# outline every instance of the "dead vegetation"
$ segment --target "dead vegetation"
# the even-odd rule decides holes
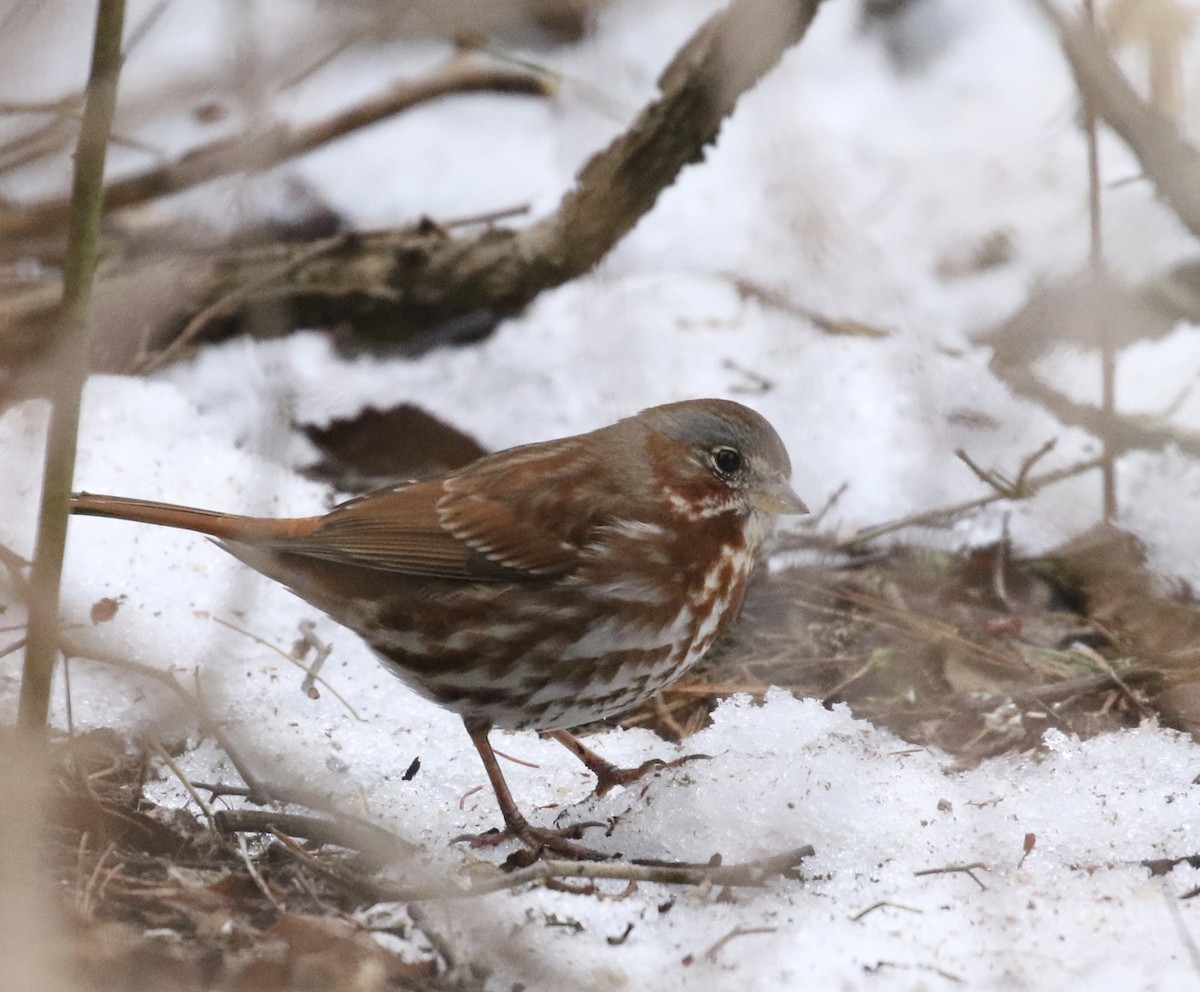
[[[504,228],[505,212],[379,232],[349,231],[321,209],[291,227],[270,224],[197,246],[170,226],[146,232],[129,211],[220,175],[264,169],[415,104],[484,88],[546,99],[558,81],[534,68],[495,63],[469,38],[458,58],[428,77],[391,86],[363,104],[300,129],[239,134],[110,184],[97,287],[97,368],[146,372],[232,333],[282,334],[298,326],[338,327],[358,348],[397,344],[414,351],[478,337],[543,291],[589,270],[712,140],[737,100],[804,32],[818,5],[739,1],[696,33],[663,73],[660,94],[622,135],[589,162],[557,211],[523,228]],[[1156,719],[1190,733],[1200,728],[1200,608],[1190,590],[1151,574],[1135,538],[1105,524],[1039,560],[1020,559],[1006,543],[955,554],[880,543],[891,524],[838,545],[810,535],[786,550],[803,562],[756,584],[736,632],[691,677],[624,721],[678,741],[697,731],[720,698],[775,686],[842,705],[918,747],[938,747],[966,766],[1006,752],[1033,750],[1051,726],[1083,737]],[[480,988],[487,971],[428,926],[415,891],[379,879],[380,852],[344,822],[292,795],[288,806],[206,815],[150,804],[143,786],[169,763],[169,753],[100,732],[55,743],[41,845],[55,872],[64,946],[80,986],[101,989]],[[1018,393],[1106,442],[1109,457],[1171,444],[1192,455],[1200,446],[1189,433],[1069,400],[1034,374],[1035,361],[1052,343],[1097,348],[1096,325],[1108,324],[1111,347],[1161,337],[1182,321],[1200,318],[1195,261],[1129,286],[1094,268],[1061,286],[1044,287],[988,336],[992,372]],[[0,345],[7,401],[44,389],[56,371],[44,361],[60,311],[62,230],[70,204],[57,198],[0,207],[6,268],[0,290]],[[1054,20],[1090,108],[1128,142],[1158,191],[1192,233],[1200,233],[1196,153],[1163,114],[1126,84],[1091,30]],[[435,456],[407,450],[404,465],[377,464],[378,436],[397,433],[393,410],[310,434],[319,442],[336,433],[346,443],[314,471],[350,489],[446,465],[447,435],[431,427]],[[65,152],[81,96],[44,108],[49,122],[0,147],[0,171],[24,167]],[[801,855],[788,864],[722,867],[623,866],[619,878],[733,885],[791,868]],[[1100,462],[989,481],[990,495],[902,523],[916,525],[1002,499],[1019,499]],[[831,332],[876,338],[886,331],[823,316],[741,280],[738,290]],[[765,18],[778,28],[732,76],[717,73],[724,47],[735,46]],[[383,928],[409,950],[399,954],[358,914],[388,896],[411,900],[407,913]],[[568,866],[541,865],[488,884],[571,884]],[[342,36],[325,52],[304,50],[308,72],[352,40]],[[574,874],[585,894],[603,871]],[[1001,245],[968,264],[982,267]]]
[[[759,694],[774,686],[850,707],[855,715],[890,729],[912,744],[937,746],[968,766],[1001,752],[1036,749],[1045,731],[1052,727],[1083,737],[1136,724],[1150,717],[1190,732],[1197,728],[1196,636],[1200,629],[1200,606],[1186,588],[1173,589],[1149,572],[1135,538],[1103,526],[1042,559],[1014,561],[1010,549],[996,545],[956,555],[904,546],[853,555],[834,554],[831,561],[787,569],[759,584],[749,597],[744,619],[713,658],[705,659],[689,679],[664,691],[662,703],[629,717],[624,724],[648,726],[675,740],[703,726],[714,700],[737,692]]]
[[[621,721],[677,740],[696,732],[719,700],[733,693],[760,694],[773,685],[842,705],[918,747],[940,747],[964,766],[1013,750],[1034,753],[1048,727],[1085,737],[1153,719],[1193,732],[1200,717],[1195,658],[1200,608],[1187,589],[1167,587],[1146,569],[1136,540],[1104,527],[1039,560],[1014,560],[1004,547],[953,555],[901,547],[851,555],[802,543],[813,561],[756,583],[743,621],[692,677],[666,691],[659,702]],[[805,852],[787,852],[773,863],[727,867],[542,862],[513,872],[475,873],[470,884],[405,877],[414,849],[380,828],[321,807],[318,798],[279,792],[255,780],[263,809],[224,808],[214,787],[191,782],[197,799],[185,809],[159,807],[144,796],[147,780],[173,774],[161,745],[130,742],[100,730],[55,744],[43,846],[55,874],[66,927],[60,935],[84,988],[279,989],[306,987],[439,990],[482,988],[488,969],[429,928],[421,903],[535,884],[597,894],[598,879],[714,885],[748,885],[797,865]],[[407,905],[381,928],[391,943],[365,913],[382,900]]]

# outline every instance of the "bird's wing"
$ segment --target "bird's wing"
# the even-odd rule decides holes
[[[478,461],[454,475],[373,493],[348,501],[330,512],[308,533],[270,543],[277,550],[404,574],[457,579],[517,581],[566,575],[575,568],[587,538],[606,518],[606,500],[596,498],[595,467],[571,439],[507,451]]]

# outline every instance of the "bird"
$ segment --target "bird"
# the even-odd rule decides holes
[[[655,406],[588,433],[531,443],[488,454],[454,471],[353,497],[321,515],[295,518],[254,517],[83,491],[72,496],[71,513],[184,529],[212,537],[220,547],[359,635],[387,669],[416,692],[459,715],[489,777],[506,830],[530,852],[592,858],[598,853],[575,842],[580,833],[535,826],[520,812],[488,741],[491,729],[539,730],[563,744],[596,776],[599,795],[664,765],[656,760],[631,769],[618,768],[578,740],[570,730],[630,710],[685,675],[740,614],[748,578],[778,516],[809,512],[790,484],[791,463],[782,439],[766,419],[741,403],[708,397]]]

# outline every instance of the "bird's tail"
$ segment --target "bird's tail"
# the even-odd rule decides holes
[[[71,513],[119,519],[187,530],[211,536],[221,541],[252,545],[267,543],[302,536],[311,531],[317,518],[271,519],[230,514],[153,501],[77,492],[71,498]]]

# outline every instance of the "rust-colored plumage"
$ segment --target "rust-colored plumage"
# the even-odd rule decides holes
[[[599,776],[598,790],[629,781],[647,769],[618,770],[580,744],[567,729],[629,709],[680,677],[737,616],[756,553],[777,514],[807,512],[788,484],[790,463],[782,442],[766,420],[740,404],[710,398],[660,406],[588,434],[513,448],[477,460],[455,473],[354,498],[322,516],[287,519],[254,518],[87,493],[74,496],[73,512],[183,528],[210,535],[239,559],[285,586],[364,638],[390,670],[415,690],[461,715],[482,757],[510,831],[529,845],[573,854],[588,853],[555,832],[532,828],[515,807],[486,738],[491,727],[548,729]]]

